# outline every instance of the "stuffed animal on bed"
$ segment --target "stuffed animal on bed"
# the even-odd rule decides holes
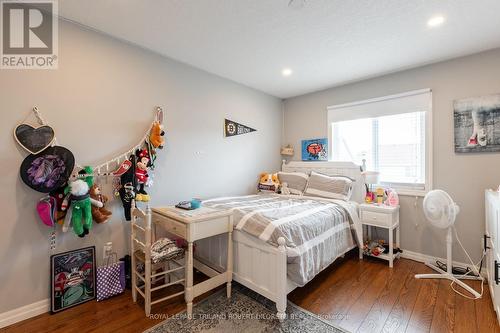
[[[258,185],[258,189],[259,191],[270,192],[276,192],[278,189],[280,183],[278,178],[278,174],[276,173],[273,174],[269,173],[262,173],[260,176],[259,184]]]

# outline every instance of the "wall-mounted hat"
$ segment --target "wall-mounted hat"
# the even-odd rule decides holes
[[[36,191],[44,193],[48,193],[64,185],[68,180],[74,167],[75,160],[73,154],[66,148],[59,146],[53,146],[55,147],[50,147],[37,154],[27,156],[22,163],[20,169],[20,174],[24,183]]]

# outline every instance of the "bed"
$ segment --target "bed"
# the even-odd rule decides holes
[[[364,184],[359,166],[349,162],[291,162],[282,164],[282,172],[300,172],[309,173],[313,171],[329,175],[345,175],[355,180],[351,200],[346,201],[316,197],[272,194],[268,193],[234,197],[215,198],[202,202],[206,207],[232,209],[235,228],[233,234],[233,244],[234,256],[233,279],[276,303],[277,316],[280,320],[284,320],[287,301],[287,294],[297,287],[304,285],[339,257],[360,244],[362,229],[359,219],[357,206],[364,198]],[[217,270],[223,269],[227,244],[224,239],[215,237],[196,242],[196,256],[198,260]]]

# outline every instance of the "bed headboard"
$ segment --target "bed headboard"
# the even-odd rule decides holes
[[[283,159],[282,167],[282,171],[287,172],[301,172],[309,174],[312,171],[332,176],[335,175],[340,175],[347,176],[355,180],[351,200],[361,203],[364,202],[365,194],[365,189],[364,180],[362,175],[360,166],[350,162],[339,162],[335,161],[321,162],[313,162],[291,161],[287,163]]]

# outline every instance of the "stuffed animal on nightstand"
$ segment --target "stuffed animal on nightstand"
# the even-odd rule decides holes
[[[270,173],[262,173],[260,176],[260,180],[258,185],[258,189],[259,191],[270,192],[276,192],[280,184],[277,173],[272,174]]]

